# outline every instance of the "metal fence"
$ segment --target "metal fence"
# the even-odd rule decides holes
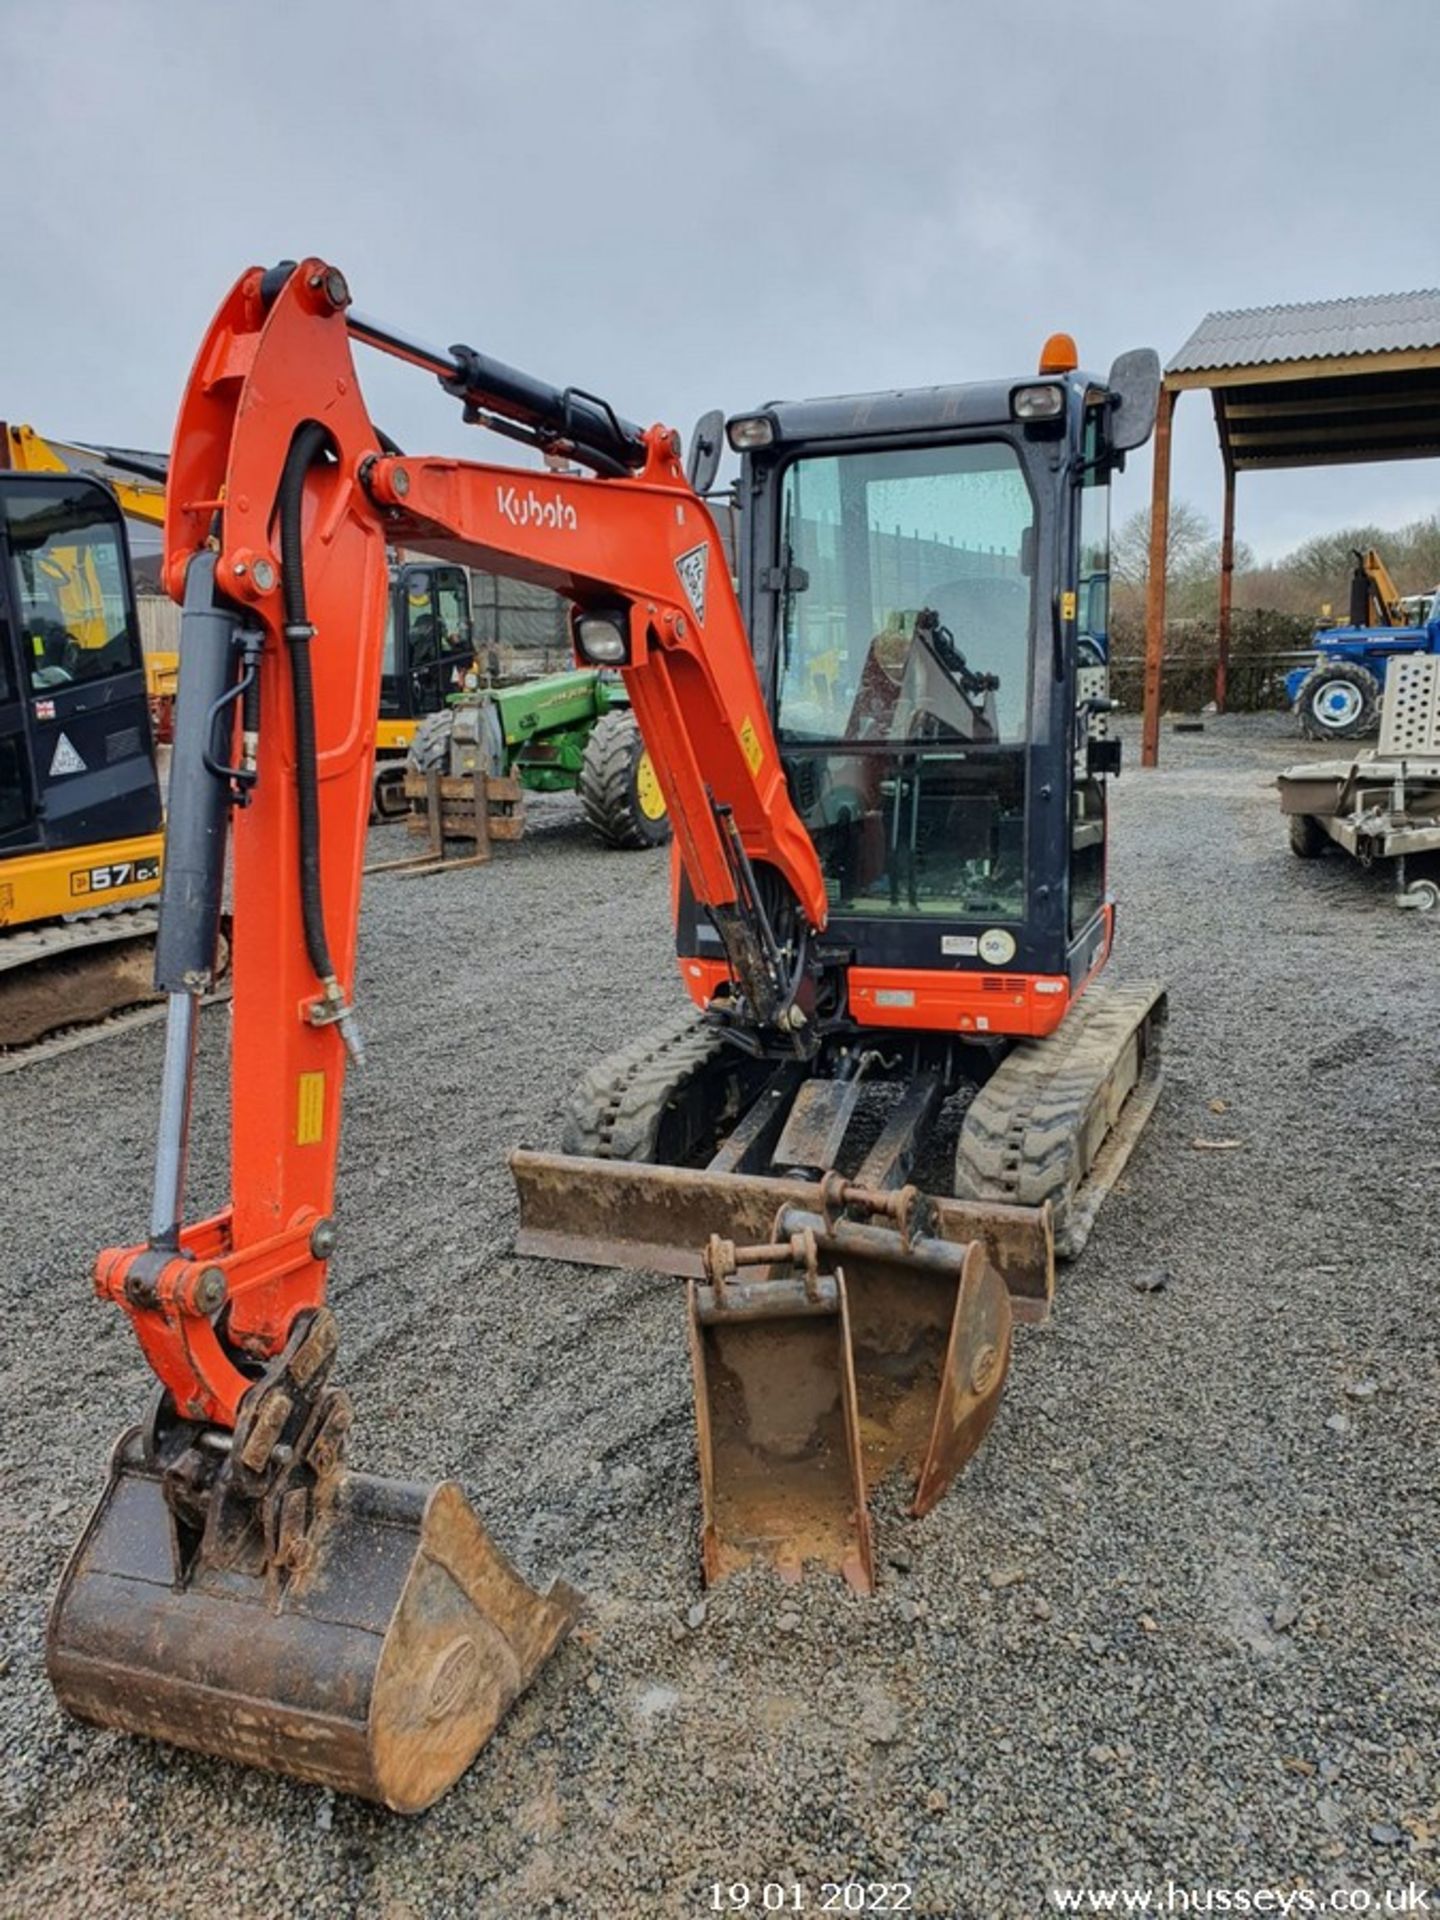
[[[511,579],[474,570],[470,571],[472,608],[477,650],[492,648],[524,652],[561,653],[569,659],[568,603],[549,590]]]

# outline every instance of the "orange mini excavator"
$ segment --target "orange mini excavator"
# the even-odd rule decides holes
[[[165,577],[184,614],[157,976],[169,1009],[150,1237],[99,1257],[96,1290],[126,1313],[161,1384],[149,1418],[117,1443],[108,1484],[65,1573],[49,1624],[48,1667],[60,1700],[80,1717],[265,1765],[412,1811],[455,1780],[573,1620],[574,1595],[533,1591],[491,1542],[457,1486],[413,1487],[346,1470],[349,1401],[330,1379],[338,1336],[324,1301],[345,1064],[362,1052],[352,985],[392,544],[551,587],[572,601],[577,655],[621,672],[674,821],[680,950],[696,1023],[586,1076],[564,1154],[517,1165],[529,1235],[585,1258],[661,1260],[664,1221],[687,1240],[708,1578],[747,1558],[830,1564],[863,1591],[872,1583],[866,1482],[903,1463],[923,1511],[986,1431],[1006,1372],[1012,1297],[1044,1306],[1052,1204],[1073,1222],[1141,1096],[1160,995],[1086,988],[1110,949],[1103,784],[1119,753],[1103,736],[1107,478],[1152,420],[1159,373],[1153,354],[1124,355],[1106,380],[1081,374],[1059,335],[1038,378],[764,409],[729,426],[742,455],[742,590],[737,600],[704,495],[716,476],[719,420],[701,422],[687,473],[671,430],[633,426],[588,392],[553,388],[462,346],[441,352],[357,315],[341,272],[315,258],[243,274],[211,324],[180,409],[169,471]],[[559,472],[402,454],[368,418],[351,353],[357,341],[435,373],[472,421],[566,460]],[[187,1220],[183,1200],[199,1001],[212,981],[227,847],[233,855],[232,1203],[211,1219]],[[955,1151],[957,1197],[929,1200],[905,1183],[952,1097],[978,1087]]]

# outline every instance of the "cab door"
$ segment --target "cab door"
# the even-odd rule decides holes
[[[462,568],[436,565],[414,565],[400,568],[392,595],[392,621],[398,644],[394,647],[396,676],[403,675],[407,714],[416,719],[441,710],[451,696],[463,691],[466,675],[474,663],[473,625],[471,620],[468,577]]]
[[[29,781],[31,839],[54,851],[156,834],[163,823],[144,670],[123,517],[114,496],[99,482],[84,475],[0,473],[0,563],[4,563],[9,660],[15,684],[8,707],[13,734],[23,734]]]
[[[22,691],[22,672],[17,653],[17,631],[9,591],[8,568],[0,567],[0,659],[0,855],[38,845],[35,797],[26,726],[27,714]],[[0,925],[5,919],[3,886],[0,882]]]

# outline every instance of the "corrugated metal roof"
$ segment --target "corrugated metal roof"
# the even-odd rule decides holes
[[[1440,347],[1440,289],[1209,313],[1168,365],[1167,372],[1191,372]]]

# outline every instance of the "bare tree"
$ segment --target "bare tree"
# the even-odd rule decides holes
[[[1181,499],[1171,502],[1167,532],[1167,579],[1188,578],[1201,568],[1212,553],[1218,556],[1218,543],[1213,525],[1195,508]],[[1113,579],[1133,587],[1143,587],[1149,582],[1151,514],[1147,507],[1130,515],[1112,535],[1111,567]]]

